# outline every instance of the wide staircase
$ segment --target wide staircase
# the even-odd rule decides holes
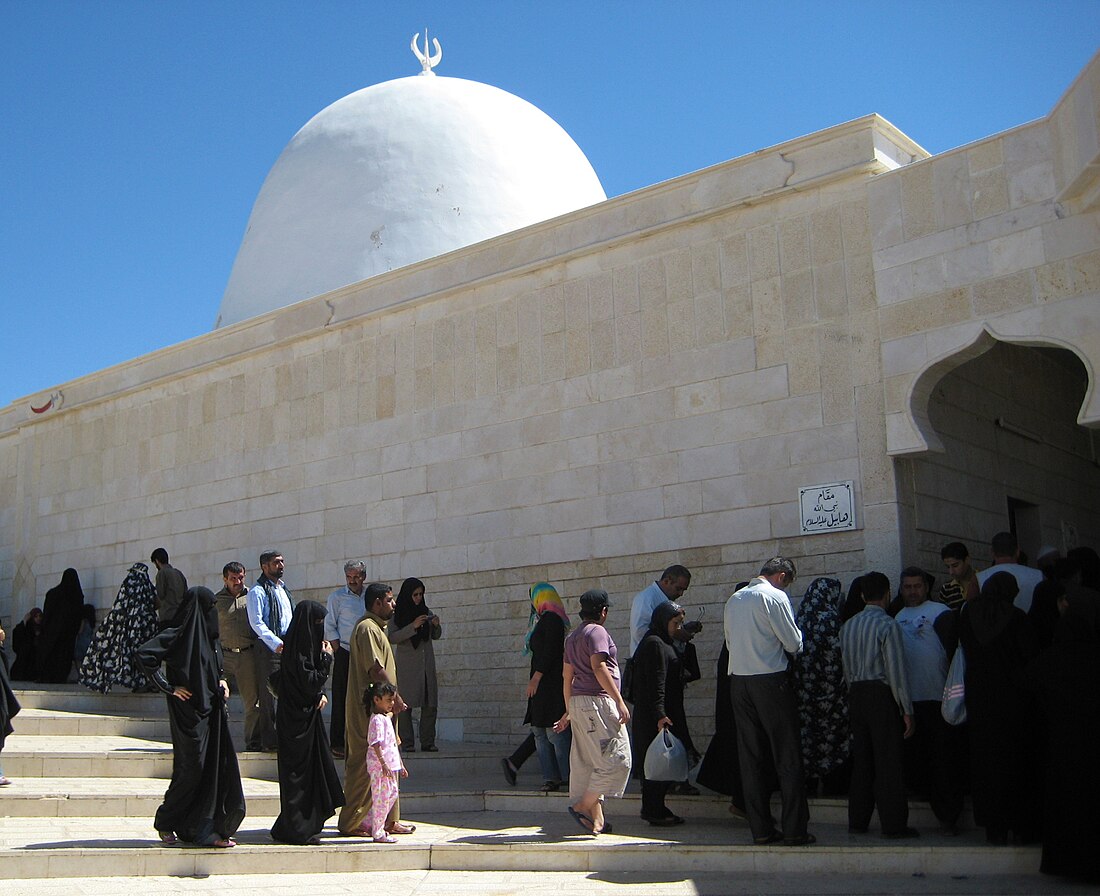
[[[919,840],[899,842],[848,834],[843,800],[817,799],[811,803],[811,830],[819,840],[811,847],[753,846],[746,823],[729,815],[727,799],[716,796],[670,797],[670,805],[689,822],[676,828],[654,828],[640,819],[636,784],[623,800],[607,803],[614,834],[586,836],[568,815],[566,794],[541,794],[535,759],[524,768],[517,788],[506,785],[500,768],[500,746],[442,743],[437,754],[412,753],[404,757],[411,776],[402,783],[402,817],[418,829],[392,846],[339,836],[332,819],[318,846],[291,847],[274,843],[267,833],[280,807],[274,754],[239,753],[248,811],[233,850],[162,846],[156,838],[151,823],[171,773],[172,757],[164,698],[155,694],[97,694],[73,685],[17,689],[23,707],[2,755],[3,770],[14,783],[0,791],[0,876],[12,880],[280,875],[357,874],[383,867],[388,871],[476,872],[517,874],[577,872],[645,882],[704,878],[720,882],[782,875],[790,892],[817,892],[789,888],[792,878],[837,888],[820,892],[862,892],[844,881],[937,878],[973,881],[973,890],[954,889],[949,892],[983,892],[982,881],[1017,880],[1029,884],[1017,892],[1047,892],[1048,880],[1038,875],[1038,848],[988,846],[968,818],[960,837],[942,836],[926,804],[913,803],[910,822],[923,834]],[[241,705],[231,702],[234,741],[241,743]]]

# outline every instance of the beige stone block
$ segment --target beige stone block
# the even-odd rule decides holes
[[[816,322],[817,316],[814,298],[812,269],[803,269],[795,272],[785,273],[780,279],[785,325],[790,328],[803,326]]]
[[[846,267],[842,260],[831,264],[816,265],[813,271],[814,301],[819,319],[824,320],[836,319],[846,316],[848,312],[847,279]]]
[[[721,285],[725,289],[749,283],[748,239],[744,233],[739,233],[726,239],[721,242],[719,256],[720,265]]]
[[[988,241],[988,248],[991,270],[994,276],[1006,274],[1041,265],[1045,262],[1042,228],[1031,228],[1026,230]]]
[[[640,311],[639,285],[637,265],[615,269],[613,273],[613,296],[614,312],[616,317]]]
[[[725,322],[724,332],[727,338],[739,338],[753,332],[753,303],[752,290],[748,283],[744,285],[724,290],[722,297],[722,303]]]
[[[933,167],[930,160],[916,163],[894,173],[900,178],[903,215],[903,230],[905,239],[913,239],[928,235],[936,229],[936,196],[933,184]]]
[[[594,321],[610,319],[614,313],[613,286],[613,273],[608,270],[587,279],[588,302],[590,319]]]
[[[634,312],[629,314],[617,315],[616,320],[615,349],[617,364],[622,365],[634,363],[641,355],[641,313]]]
[[[972,290],[972,298],[974,313],[980,316],[985,316],[1011,310],[1015,310],[1029,306],[1034,303],[1034,290],[1030,272],[1025,271],[986,281],[975,285]]]
[[[965,155],[960,153],[949,153],[933,160],[933,187],[938,197],[937,220],[938,226],[942,228],[952,228],[968,224],[972,219],[970,200],[969,168]]]
[[[1074,294],[1079,294],[1100,291],[1100,249],[1069,259],[1067,263],[1071,274]]]
[[[517,344],[501,346],[497,352],[497,387],[502,392],[518,388],[520,384],[519,359],[519,349]]]
[[[564,290],[561,285],[554,285],[540,290],[535,294],[541,326],[541,332],[545,334],[562,332],[565,327],[565,303]]]
[[[565,333],[559,331],[543,335],[542,343],[542,382],[548,382],[558,381],[565,378]]]
[[[1002,138],[991,138],[974,145],[966,151],[966,157],[971,177],[1001,166],[1003,162]]]
[[[638,291],[640,307],[643,313],[664,308],[667,302],[665,274],[665,268],[662,258],[647,258],[638,265]]]
[[[609,319],[594,321],[590,328],[590,346],[591,370],[597,370],[606,369],[613,366],[616,362],[615,331],[615,322]]]
[[[570,280],[564,284],[565,320],[565,328],[576,330],[587,328],[589,321],[588,281],[584,279]]]
[[[477,380],[476,360],[474,355],[464,353],[457,356],[455,360],[455,395],[456,401],[467,401],[475,397],[477,390],[476,378]]]
[[[666,357],[669,353],[669,332],[668,317],[664,308],[659,308],[655,310],[643,311],[641,315],[641,356],[647,358]]]
[[[1007,176],[1001,166],[970,175],[971,204],[973,219],[979,220],[1001,214],[1008,210],[1010,206]]]
[[[874,249],[882,249],[902,243],[905,238],[901,172],[894,172],[872,179],[867,186],[868,205],[865,214],[868,220],[867,224],[868,250],[872,241]],[[846,205],[843,211],[844,232],[846,253],[850,256],[857,249],[857,242],[851,238],[859,234],[861,214],[858,209]]]
[[[914,374],[909,373],[897,376],[887,377],[884,384],[885,410],[888,415],[903,412],[907,412],[910,406],[914,381]]]
[[[724,341],[726,337],[726,330],[722,296],[718,291],[695,296],[694,305],[694,314],[696,333],[695,339],[696,344],[703,345]]]
[[[754,281],[751,287],[753,310],[753,332],[758,336],[769,336],[781,333],[785,328],[783,309],[783,301],[780,290],[780,277],[774,277],[769,279]]]
[[[875,287],[875,294],[880,305],[886,305],[908,300],[915,294],[912,264],[901,264],[891,268],[876,269],[874,273]]]
[[[749,246],[750,278],[753,281],[765,280],[776,277],[780,273],[779,250],[777,228],[773,225],[768,225],[749,231]]]
[[[963,289],[954,289],[919,297],[912,300],[883,308],[878,315],[881,339],[890,340],[963,321],[969,317],[970,311],[967,291]]]
[[[691,250],[692,282],[694,295],[718,293],[722,286],[722,280],[719,245],[715,243],[710,243],[703,245],[693,246]]]
[[[843,223],[841,206],[831,206],[812,213],[810,220],[810,236],[812,248],[812,261],[815,266],[826,265],[841,261],[844,256]]]
[[[1017,171],[1010,171],[1008,177],[1009,200],[1011,208],[1018,208],[1051,199],[1055,194],[1053,167],[1050,161],[1043,161]]]
[[[519,347],[519,373],[521,386],[530,386],[541,382],[542,370],[542,340],[540,335],[534,332],[524,332],[521,326],[521,337]]]
[[[719,410],[721,406],[720,397],[720,390],[718,382],[712,380],[681,387],[674,390],[674,397],[675,417],[680,418],[703,413],[709,413]]]
[[[818,392],[821,387],[821,371],[818,359],[815,332],[809,329],[787,331],[792,338],[788,341],[788,377],[790,394],[795,395]]]
[[[799,217],[782,221],[779,226],[779,236],[780,270],[785,277],[791,272],[799,271],[809,266],[811,262],[808,222],[804,217]]]
[[[412,330],[413,336],[413,355],[411,359],[413,368],[418,370],[431,367],[435,357],[433,341],[433,327],[428,324],[421,323],[414,326]],[[404,362],[409,363],[407,357]]]
[[[587,329],[570,329],[565,334],[565,368],[564,373],[566,377],[580,376],[588,373],[591,369],[590,358],[589,333]]]
[[[689,300],[693,294],[693,264],[692,253],[689,248],[684,248],[663,255],[665,295],[668,304]]]
[[[668,343],[677,350],[692,348],[697,344],[696,336],[695,304],[691,296],[685,300],[670,304],[667,315]]]

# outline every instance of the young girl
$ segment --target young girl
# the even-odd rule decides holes
[[[386,817],[399,795],[398,778],[408,776],[399,752],[392,720],[397,688],[389,683],[377,683],[370,686],[364,696],[364,701],[372,712],[369,723],[367,765],[371,781],[371,796],[372,802],[369,820],[371,835],[376,843],[393,843],[397,840],[385,830]]]

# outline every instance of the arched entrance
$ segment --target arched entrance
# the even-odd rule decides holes
[[[999,531],[1015,530],[1022,549],[1033,561],[1041,546],[1053,546],[1063,551],[1079,544],[1100,545],[1100,434],[1077,423],[1089,388],[1088,370],[1076,354],[1064,348],[1003,343],[985,334],[972,347],[924,372],[913,391],[922,397],[926,438],[939,449],[896,459],[900,502],[904,508],[901,538],[904,562],[915,561],[940,575],[940,548],[949,541],[963,541],[980,567],[988,564],[990,536]]]

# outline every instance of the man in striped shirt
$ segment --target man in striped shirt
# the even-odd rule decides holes
[[[884,574],[870,571],[859,580],[865,607],[840,628],[840,642],[844,675],[849,688],[849,707],[852,738],[853,769],[849,794],[849,832],[866,834],[876,803],[884,837],[890,839],[918,837],[920,833],[908,825],[908,808],[904,776],[903,743],[914,732],[913,709],[906,673],[902,632],[897,623],[885,612],[890,600],[890,582]]]

